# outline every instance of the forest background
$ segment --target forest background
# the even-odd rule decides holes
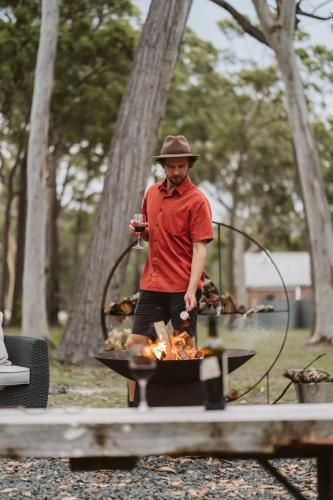
[[[218,48],[187,27],[181,46],[168,97],[166,111],[159,130],[159,144],[154,145],[157,152],[163,136],[169,133],[186,135],[201,158],[191,173],[192,180],[210,197],[216,218],[244,230],[271,251],[284,250],[307,250],[304,206],[296,173],[293,145],[285,104],[284,88],[274,60],[253,58],[250,52],[233,50],[234,42],[247,37],[234,20],[221,14],[221,19],[216,21],[223,46]],[[47,199],[47,309],[49,326],[59,323],[59,312],[68,310],[92,226],[96,207],[101,195],[109,151],[118,112],[139,40],[143,20],[137,3],[127,0],[79,1],[61,4],[57,51],[51,105],[48,154]],[[25,237],[27,178],[27,153],[30,115],[40,26],[40,3],[30,0],[25,3],[10,1],[0,7],[0,143],[1,160],[0,211],[1,253],[0,310],[5,310],[9,324],[20,325],[22,314],[22,293]],[[331,215],[333,210],[333,146],[332,119],[333,50],[309,36],[300,22],[294,40],[299,58],[311,123],[320,157],[321,170]],[[136,292],[144,255],[138,254],[129,260],[126,285],[122,292]],[[226,286],[232,291],[236,266],[225,263]],[[224,244],[228,249],[230,262],[236,262],[234,235],[230,233]],[[152,164],[150,183],[163,173]],[[215,242],[210,251],[209,266],[215,262],[217,250]],[[132,194],[124,190],[123,196],[128,198]],[[128,219],[120,221],[127,228]]]

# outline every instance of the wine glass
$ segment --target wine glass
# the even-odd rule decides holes
[[[139,213],[134,215],[134,229],[137,234],[137,244],[132,248],[137,249],[143,249],[143,248],[140,244],[140,240],[141,234],[145,229],[146,218],[144,214]]]
[[[157,364],[156,360],[147,356],[146,347],[139,347],[137,348],[131,349],[129,361],[129,367],[133,376],[137,382],[139,386],[140,394],[140,400],[138,408],[141,411],[145,411],[149,408],[147,403],[146,396],[146,389],[148,382],[152,377],[155,371]]]

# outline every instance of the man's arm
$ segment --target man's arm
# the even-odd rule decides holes
[[[197,305],[195,294],[197,289],[198,284],[203,273],[207,254],[207,241],[200,241],[193,244],[193,253],[191,267],[191,272],[189,284],[187,291],[184,297],[186,308],[189,311],[193,310]]]

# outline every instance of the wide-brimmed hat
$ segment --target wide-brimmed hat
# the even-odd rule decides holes
[[[167,158],[186,157],[192,159],[192,163],[198,159],[200,155],[192,153],[190,146],[186,138],[182,135],[174,136],[168,135],[164,140],[160,155],[154,156],[152,157],[159,162],[160,162]]]

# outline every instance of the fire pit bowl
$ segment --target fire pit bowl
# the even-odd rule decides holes
[[[197,406],[203,404],[203,397],[202,390],[199,378],[199,373],[200,359],[193,359],[191,360],[173,360],[157,361],[157,368],[155,374],[149,383],[147,389],[147,399],[149,406],[153,407],[160,406]],[[128,379],[134,380],[128,365],[129,355],[127,350],[105,352],[98,355],[95,358],[110,368],[117,373]],[[228,373],[235,370],[256,354],[253,350],[227,349],[228,365]],[[139,402],[139,395],[138,386],[136,386],[134,401],[134,406],[137,406]]]
[[[200,359],[191,359],[189,360],[173,360],[157,361],[157,369],[150,383],[161,385],[186,384],[199,382],[199,373]],[[108,351],[97,355],[96,359],[117,373],[128,379],[134,380],[128,365],[129,353],[125,350],[120,351]],[[230,373],[238,368],[246,362],[256,354],[254,350],[231,349],[227,349],[228,365],[228,373]]]

